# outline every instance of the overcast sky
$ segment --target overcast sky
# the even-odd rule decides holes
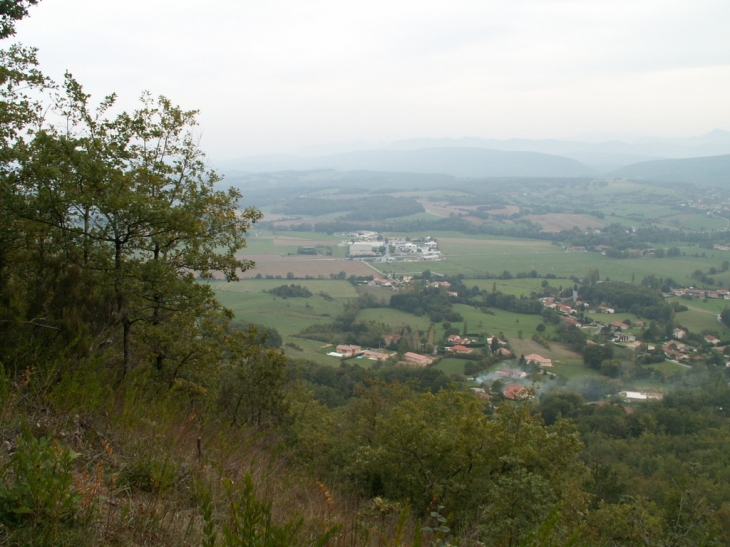
[[[201,145],[213,159],[293,152],[302,146],[353,141],[383,142],[415,137],[552,138],[646,135],[667,137],[699,135],[715,128],[730,129],[730,1],[726,0],[373,0],[357,2],[329,0],[43,0],[19,26],[18,40],[39,48],[42,70],[59,81],[67,69],[97,98],[114,91],[130,109],[143,90],[165,95],[183,107],[200,109]]]

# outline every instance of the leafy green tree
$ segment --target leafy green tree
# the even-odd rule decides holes
[[[725,307],[720,314],[720,318],[723,324],[726,326],[730,325],[730,308]]]
[[[613,350],[611,346],[607,345],[590,344],[585,346],[583,354],[584,363],[588,366],[595,369],[599,369],[603,361],[613,359]]]
[[[105,324],[119,330],[124,373],[136,362],[151,361],[160,372],[168,366],[177,367],[185,357],[172,358],[170,349],[176,333],[190,331],[190,341],[201,337],[196,318],[217,315],[225,321],[225,314],[215,300],[210,287],[196,282],[195,275],[209,279],[217,270],[231,281],[253,264],[237,258],[235,253],[245,245],[244,233],[261,215],[255,209],[238,210],[239,193],[235,190],[224,192],[213,189],[220,177],[208,170],[192,135],[196,112],[182,110],[163,97],[155,100],[145,93],[140,110],[111,117],[106,116],[116,99],[110,95],[94,111],[80,85],[67,76],[62,97],[55,104],[64,117],[63,124],[47,126],[34,132],[32,140],[15,142],[15,161],[3,181],[6,207],[30,230],[37,230],[36,257],[29,257],[29,262],[54,260],[66,269],[76,269],[86,276],[109,304]]]
[[[275,421],[283,417],[286,408],[284,387],[288,380],[287,369],[287,360],[282,350],[266,349],[256,344],[257,331],[252,325],[247,332],[237,331],[231,334],[226,341],[226,349],[220,376],[219,400],[231,424],[251,424],[256,425]]]
[[[38,4],[39,0],[2,0],[0,3],[0,39],[7,38],[15,34],[15,23],[28,15],[28,7]]]

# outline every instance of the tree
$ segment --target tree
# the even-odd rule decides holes
[[[0,39],[7,38],[15,34],[15,23],[28,15],[28,8],[36,4],[41,0],[2,0],[0,3]]]
[[[603,346],[596,344],[588,344],[583,351],[583,355],[584,363],[588,366],[595,369],[599,369],[603,361],[613,359],[613,349],[607,345]]]
[[[12,164],[8,162],[2,182],[4,211],[23,225],[22,232],[33,235],[25,266],[37,271],[51,267],[80,272],[79,278],[105,302],[108,310],[98,323],[119,333],[124,374],[135,362],[152,362],[160,372],[166,367],[179,368],[178,358],[189,364],[190,356],[172,357],[171,346],[180,345],[180,333],[189,333],[191,341],[203,339],[201,318],[226,320],[226,313],[217,303],[210,287],[196,282],[195,277],[210,278],[216,270],[232,281],[252,263],[238,259],[235,253],[245,246],[244,233],[262,215],[254,209],[237,210],[241,195],[235,190],[216,191],[213,185],[221,179],[207,167],[192,134],[196,112],[182,110],[163,97],[156,99],[145,93],[140,110],[111,117],[107,116],[116,99],[110,95],[94,110],[89,97],[75,80],[67,75],[63,93],[54,108],[64,116],[60,123],[43,125],[28,139],[15,139]]]
[[[255,340],[259,333],[253,326],[247,332],[241,331],[234,332],[227,340],[225,362],[221,373],[220,402],[232,424],[250,424],[257,425],[271,421],[275,421],[281,417],[286,408],[284,386],[287,381],[287,360],[282,350],[262,348]]]
[[[725,307],[720,314],[720,318],[723,324],[726,326],[730,325],[730,308]]]

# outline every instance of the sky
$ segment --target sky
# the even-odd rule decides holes
[[[372,143],[427,137],[631,139],[638,136],[683,137],[702,134],[717,128],[730,130],[730,0],[372,0],[361,2],[329,0],[42,0],[18,26],[17,41],[38,48],[42,71],[59,81],[68,69],[97,100],[115,91],[123,108],[133,109],[142,91],[165,96],[185,108],[199,110],[199,142],[211,159],[295,153],[304,146],[361,141]]]

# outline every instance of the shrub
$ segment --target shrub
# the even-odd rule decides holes
[[[46,529],[61,523],[72,521],[76,515],[79,508],[80,495],[73,490],[72,461],[80,455],[66,448],[58,442],[48,437],[37,439],[27,432],[17,437],[17,447],[7,463],[0,470],[0,522],[9,528],[41,525]]]

